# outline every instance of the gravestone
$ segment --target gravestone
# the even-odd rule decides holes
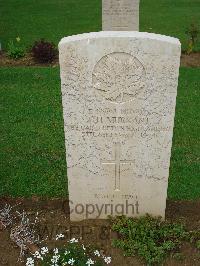
[[[139,31],[139,0],[103,0],[102,3],[102,30],[105,31]]]
[[[177,39],[156,34],[133,32],[101,32],[84,34],[63,38],[59,44],[59,56],[61,71],[61,80],[65,138],[69,195],[71,215],[71,220],[77,221],[89,218],[107,218],[107,215],[115,215],[140,216],[148,213],[152,215],[165,217],[165,213],[173,129],[181,49],[180,43]]]

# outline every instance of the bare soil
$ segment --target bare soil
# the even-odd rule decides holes
[[[6,52],[1,51],[0,54],[0,67],[3,66],[7,67],[18,66],[37,66],[46,67],[50,66],[55,67],[53,66],[58,66],[59,62],[58,57],[51,63],[44,63],[42,64],[35,61],[34,60],[31,55],[32,54],[28,53],[22,58],[16,59],[9,58],[6,53]]]
[[[200,53],[195,53],[187,54],[183,53],[181,56],[181,66],[190,67],[200,67]]]
[[[38,233],[42,239],[46,239],[42,245],[47,245],[52,248],[56,243],[57,245],[73,237],[81,238],[87,244],[95,245],[99,248],[105,251],[106,255],[112,255],[112,261],[111,265],[116,266],[141,266],[146,264],[136,257],[124,257],[121,250],[112,248],[111,239],[117,237],[110,229],[110,225],[108,220],[89,220],[81,222],[70,222],[68,212],[68,208],[67,199],[57,199],[47,200],[34,197],[30,199],[16,198],[18,199],[6,198],[0,198],[0,209],[7,203],[11,205],[18,205],[13,209],[22,212],[24,209],[30,216],[35,217],[36,213],[39,213]],[[200,229],[200,200],[198,201],[167,201],[166,219],[173,222],[178,221],[184,223],[189,230]],[[17,262],[20,250],[15,243],[11,241],[9,236],[10,232],[10,228],[2,230],[0,228],[0,266],[6,265],[11,266],[17,265],[18,266],[25,265],[25,263]],[[200,252],[191,244],[187,243],[183,243],[181,250],[183,256],[181,260],[177,260],[170,255],[163,265],[167,266],[177,266],[179,265],[194,266],[200,265]],[[57,233],[61,233],[65,234],[65,239],[59,242],[54,240]]]
[[[50,66],[55,67],[53,66],[58,66],[59,62],[58,61],[58,57],[50,64],[51,63],[40,64],[42,63],[35,62],[31,55],[32,54],[26,54],[26,56],[17,60],[12,59],[7,56],[5,52],[0,52],[0,66],[41,66],[45,67],[46,66]],[[190,67],[200,67],[200,52],[196,52],[190,54],[182,53],[181,58],[181,66]]]

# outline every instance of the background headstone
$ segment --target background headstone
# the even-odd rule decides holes
[[[160,35],[135,32],[100,32],[79,35],[63,38],[59,45],[59,55],[61,70],[62,96],[67,164],[68,168],[69,194],[71,213],[71,220],[82,220],[88,218],[105,218],[109,215],[119,215],[136,216],[148,214],[165,216],[165,212],[171,151],[177,89],[181,48],[180,43],[177,39]]]
[[[139,31],[139,0],[103,0],[102,3],[102,30],[105,31]]]

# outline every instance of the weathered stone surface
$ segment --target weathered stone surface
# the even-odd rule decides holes
[[[100,32],[79,35],[63,38],[59,44],[61,75],[63,111],[69,186],[69,194],[72,220],[81,220],[87,218],[105,218],[110,215],[124,214],[128,216],[135,216],[148,214],[165,216],[165,212],[173,129],[181,49],[179,41],[174,38],[154,34],[134,32]]]
[[[102,30],[105,31],[139,31],[139,0],[103,0],[102,3]]]

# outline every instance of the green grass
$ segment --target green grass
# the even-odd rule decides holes
[[[30,46],[36,39],[44,38],[54,42],[57,44],[62,37],[85,32],[97,31],[101,31],[101,0],[21,0],[0,0],[0,39],[5,49],[9,40],[20,36],[26,46]],[[200,0],[141,0],[140,11],[140,31],[153,32],[173,36],[180,38],[184,49],[186,48],[187,40],[185,32],[192,22],[194,22],[200,26],[200,13],[199,9],[200,5]],[[197,48],[200,51],[200,39]]]
[[[140,19],[140,31],[145,31],[157,33],[171,36],[179,38],[182,44],[182,49],[185,50],[188,44],[188,38],[186,34],[185,35],[186,30],[190,27],[191,23],[196,23],[200,31],[200,0],[141,0]],[[198,43],[195,49],[200,50],[200,33],[199,36]]]
[[[0,183],[0,195],[29,196],[33,194],[47,196],[64,196],[67,192],[67,185],[64,139],[62,112],[58,68],[0,68],[0,88],[1,91],[0,102],[4,104],[1,107],[1,152],[2,159]]]
[[[200,198],[200,125],[200,68],[193,69],[187,68],[182,68],[180,74],[177,102],[173,143],[171,163],[170,174],[170,179],[168,193],[168,197],[175,199],[189,199]]]
[[[26,68],[16,67],[14,68],[0,68],[0,77],[1,127],[1,156],[0,195],[26,196],[35,195],[57,197],[67,195],[67,184],[63,125],[60,89],[59,68]],[[178,92],[176,118],[170,174],[169,195],[170,199],[195,199],[200,197],[200,162],[199,127],[200,115],[199,111],[200,101],[199,89],[200,85],[200,68],[193,69],[187,68],[181,68]]]

